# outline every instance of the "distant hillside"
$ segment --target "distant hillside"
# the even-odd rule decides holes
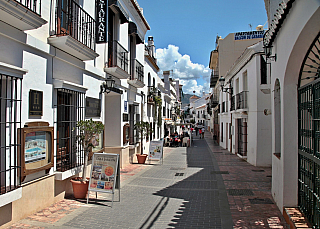
[[[185,105],[186,107],[189,103],[189,98],[193,96],[194,95],[188,94],[184,94],[184,97],[181,99],[182,101],[181,100],[182,104],[182,109]]]

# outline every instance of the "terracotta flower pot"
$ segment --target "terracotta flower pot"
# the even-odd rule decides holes
[[[70,181],[72,184],[74,196],[77,199],[85,199],[87,194],[89,182],[89,178],[87,178],[87,181],[83,181],[80,179],[82,179],[81,177],[77,177],[70,180]]]
[[[137,156],[138,163],[140,164],[144,164],[146,160],[147,156],[147,154],[139,154],[135,155]]]

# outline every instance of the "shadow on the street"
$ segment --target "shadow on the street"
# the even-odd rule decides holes
[[[232,222],[231,214],[229,208],[226,208],[221,205],[221,201],[228,202],[226,192],[224,188],[219,190],[218,185],[218,179],[223,180],[220,174],[213,173],[214,167],[212,158],[212,154],[204,139],[194,139],[192,147],[187,147],[187,167],[193,167],[200,170],[189,177],[185,170],[173,171],[177,176],[188,176],[184,179],[179,181],[173,185],[160,190],[153,194],[164,197],[161,199],[148,218],[140,228],[151,228],[159,218],[161,214],[168,205],[171,199],[181,199],[184,201],[167,227],[174,228],[197,228],[201,227],[210,228],[228,228],[223,226],[223,222]]]

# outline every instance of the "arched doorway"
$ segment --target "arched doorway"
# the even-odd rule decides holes
[[[320,207],[320,56],[320,33],[319,33],[307,52],[300,70],[298,90],[298,147],[299,151],[298,158],[298,187],[299,191],[298,202],[300,208],[315,228],[319,228],[320,224],[320,215],[319,211]]]

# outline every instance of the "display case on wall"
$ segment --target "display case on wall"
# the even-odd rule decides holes
[[[54,166],[53,154],[54,148],[53,149],[54,128],[49,126],[49,122],[31,122],[25,124],[24,128],[18,129],[18,144],[21,144],[21,152],[18,152],[19,158],[21,165],[21,181],[23,181],[27,175],[41,171],[46,170],[46,173],[48,173],[50,168]]]

